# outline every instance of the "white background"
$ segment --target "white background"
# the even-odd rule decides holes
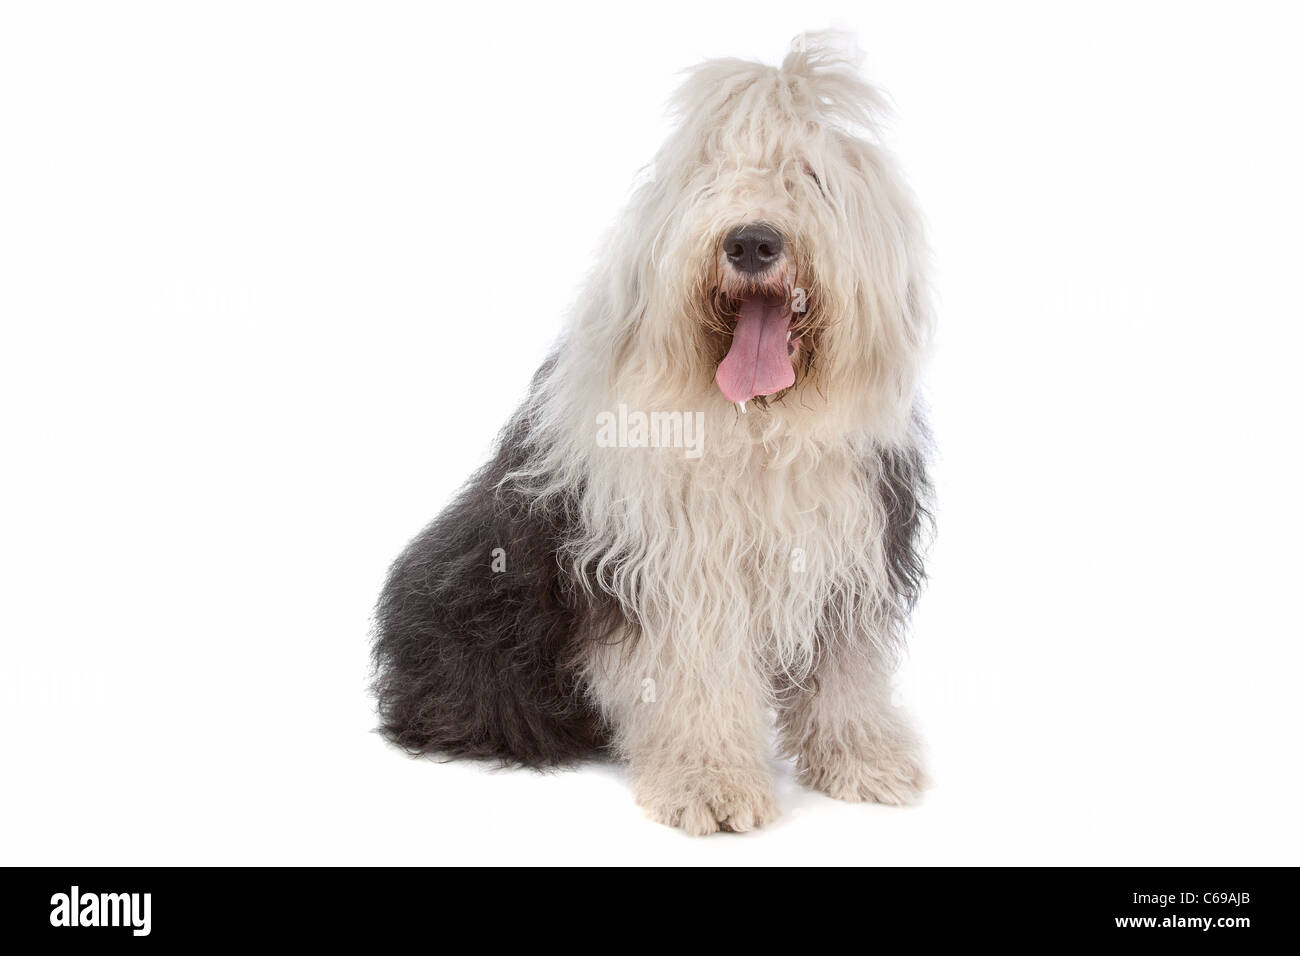
[[[676,4],[8,4],[0,16],[0,372],[2,599],[0,862],[37,864],[582,862],[661,863],[1297,864],[1296,385],[1300,208],[1295,25],[1283,4],[690,3]],[[927,736],[935,788],[912,810],[842,804],[801,790],[781,767],[782,819],[763,833],[695,840],[644,820],[614,767],[541,775],[408,759],[379,740],[366,690],[368,617],[388,563],[482,459],[560,326],[599,239],[665,132],[662,107],[681,69],[709,55],[778,59],[795,33],[829,24],[854,30],[899,113],[890,134],[930,221],[942,328],[927,384],[939,446],[940,533],[902,687]],[[542,254],[516,261],[504,237],[521,228],[548,238]]]

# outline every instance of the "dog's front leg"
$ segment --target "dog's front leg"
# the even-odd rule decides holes
[[[918,739],[905,714],[891,702],[891,667],[869,642],[839,641],[825,649],[807,686],[784,700],[778,710],[778,725],[783,755],[795,758],[799,778],[806,784],[841,800],[877,802],[896,805],[910,803],[927,785],[920,759]]]
[[[628,759],[637,801],[652,819],[700,835],[722,830],[747,831],[777,816],[768,760],[767,726],[762,680],[747,650],[735,642],[659,644],[644,636],[600,647],[588,671],[590,687],[614,727],[617,748]]]

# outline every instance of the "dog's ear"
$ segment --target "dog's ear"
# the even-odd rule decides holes
[[[821,362],[828,380],[841,383],[849,394],[860,395],[880,434],[901,434],[905,432],[921,363],[929,347],[932,323],[927,281],[928,255],[922,219],[912,194],[889,152],[873,139],[838,130],[824,140],[820,154],[812,157],[825,188],[823,207],[832,221],[825,232],[831,253],[818,257],[818,271],[832,320]]]
[[[685,78],[675,91],[670,101],[670,114],[682,124],[720,124],[734,105],[736,99],[756,82],[773,72],[771,67],[758,62],[732,58],[709,59],[684,71]]]
[[[726,129],[749,91],[765,77],[772,77],[774,68],[757,62],[728,58],[708,60],[685,71],[684,78],[669,100],[669,116],[674,125],[674,131],[657,154],[654,164],[655,176],[659,178],[679,178],[678,188],[684,188],[693,168],[708,161],[706,149],[716,130]]]

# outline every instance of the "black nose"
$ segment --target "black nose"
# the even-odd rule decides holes
[[[732,230],[724,239],[724,249],[730,263],[738,270],[745,273],[756,274],[765,270],[782,255],[783,241],[780,235],[772,228],[763,224],[751,223]]]

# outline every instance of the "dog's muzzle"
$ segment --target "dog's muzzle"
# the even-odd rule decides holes
[[[734,308],[731,347],[717,368],[715,379],[719,388],[728,400],[742,405],[751,398],[774,394],[792,386],[796,378],[793,361],[799,343],[790,335],[793,316],[791,309],[786,244],[780,232],[765,223],[746,223],[729,231],[723,240],[722,249],[727,263],[723,270],[722,288]]]

